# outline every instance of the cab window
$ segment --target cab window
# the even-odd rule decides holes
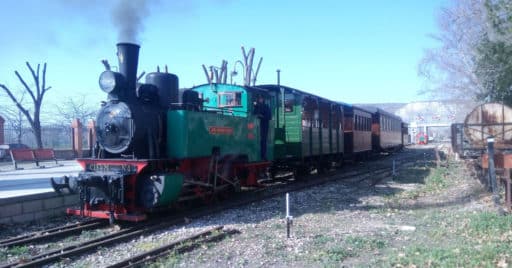
[[[242,105],[242,92],[222,92],[218,93],[218,106],[219,108],[232,107],[241,107]]]

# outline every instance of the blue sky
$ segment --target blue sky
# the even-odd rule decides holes
[[[406,102],[425,99],[416,95],[424,80],[417,76],[417,66],[424,49],[439,45],[427,35],[436,33],[436,15],[440,7],[446,4],[448,0],[413,1],[409,0],[362,0],[358,1],[326,0],[311,1],[195,0],[158,1],[149,6],[138,41],[141,45],[139,73],[154,71],[157,65],[167,64],[171,72],[179,75],[181,88],[206,83],[201,65],[220,65],[222,59],[227,60],[231,71],[235,61],[242,58],[240,46],[256,48],[255,60],[264,57],[258,78],[258,83],[276,83],[276,69],[281,69],[281,80],[283,84],[335,100],[351,103]],[[52,89],[47,96],[49,102],[55,103],[69,96],[86,95],[92,102],[107,98],[98,87],[98,76],[104,69],[99,60],[108,59],[112,65],[117,65],[115,44],[119,41],[116,29],[112,22],[110,9],[114,1],[38,0],[2,0],[0,4],[2,15],[0,19],[0,61],[0,82],[15,88],[20,86],[13,71],[18,69],[28,78],[25,60],[33,63],[48,62],[47,80]]]

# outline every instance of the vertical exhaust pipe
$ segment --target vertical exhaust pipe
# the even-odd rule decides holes
[[[117,50],[118,48],[117,54],[119,62],[119,72],[125,77],[126,81],[126,92],[123,92],[124,98],[129,101],[134,101],[136,98],[136,91],[137,73],[139,52],[140,46],[136,44],[130,43],[117,43]]]

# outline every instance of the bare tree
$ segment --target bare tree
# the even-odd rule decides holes
[[[263,58],[260,58],[257,67],[255,71],[253,68],[253,61],[255,52],[255,48],[251,48],[247,53],[243,46],[241,47],[243,58],[243,62],[239,60],[235,61],[234,68],[236,67],[236,63],[239,61],[244,69],[243,86],[255,86],[257,80],[257,76],[259,72]],[[228,66],[228,62],[223,59],[220,67],[212,66],[209,67],[209,72],[207,67],[203,63],[202,67],[208,83],[227,83]],[[231,79],[231,83],[233,83],[232,79],[237,73],[235,69],[230,73]]]
[[[478,54],[477,47],[486,35],[486,12],[484,0],[453,0],[450,7],[441,9],[438,19],[438,24],[440,33],[431,37],[441,43],[439,47],[431,49],[427,49],[423,58],[420,62],[418,71],[419,75],[425,77],[426,87],[419,93],[426,93],[436,97],[462,100],[475,98],[485,89],[475,71],[477,58]]]
[[[7,127],[8,128],[15,132],[16,138],[16,142],[19,143],[23,143],[22,140],[23,135],[27,126],[25,117],[21,111],[15,107],[10,107],[6,106],[2,108],[2,116],[5,118]]]
[[[206,77],[209,84],[214,83],[226,83],[227,79],[227,67],[228,63],[226,60],[222,60],[221,67],[211,66],[209,68],[210,71],[208,73],[208,69],[203,63],[202,67]]]
[[[32,76],[34,83],[34,88],[29,87],[18,71],[14,72],[23,86],[25,91],[29,95],[33,105],[33,110],[31,114],[30,109],[23,105],[20,99],[13,94],[13,91],[3,84],[0,84],[0,89],[1,87],[23,115],[25,116],[31,127],[36,140],[37,148],[42,148],[43,147],[41,135],[41,125],[40,118],[41,108],[45,94],[51,87],[46,87],[46,62],[43,66],[42,73],[40,73],[40,64],[37,65],[37,69],[35,71],[27,61],[26,64]]]
[[[84,124],[90,119],[95,117],[97,112],[99,108],[89,104],[85,94],[83,94],[75,98],[71,97],[64,101],[58,106],[56,107],[58,116],[60,120],[59,121],[69,126],[72,120],[77,118]]]

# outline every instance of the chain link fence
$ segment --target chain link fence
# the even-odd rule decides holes
[[[42,140],[44,148],[61,149],[71,149],[73,145],[73,129],[69,126],[64,126],[55,125],[51,126],[42,126]],[[27,127],[20,129],[4,128],[5,144],[20,143],[25,144],[32,148],[36,148],[37,144],[32,129]],[[83,148],[88,148],[88,130],[84,127],[82,130],[82,142]]]

